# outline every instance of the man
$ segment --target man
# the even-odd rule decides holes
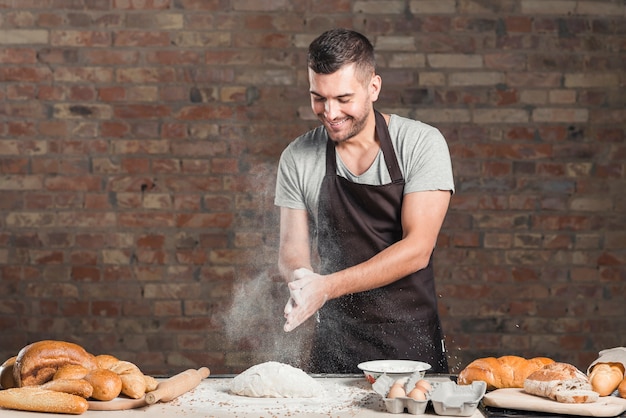
[[[430,363],[434,372],[448,373],[448,368],[438,314],[432,264],[432,253],[454,189],[449,151],[442,135],[434,127],[395,115],[382,115],[373,108],[381,90],[382,80],[376,73],[373,47],[365,36],[350,30],[336,29],[325,32],[311,43],[308,54],[308,71],[312,109],[323,125],[295,139],[283,152],[278,169],[275,204],[280,207],[280,229],[279,268],[289,287],[291,296],[285,307],[285,331],[289,332],[314,315],[317,319],[309,372],[317,373],[357,373],[358,362],[377,359],[412,359]],[[319,259],[318,273],[314,273],[312,243],[316,240]]]

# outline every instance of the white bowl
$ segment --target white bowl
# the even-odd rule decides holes
[[[396,379],[410,376],[417,372],[420,372],[420,378],[424,377],[426,371],[432,366],[425,362],[406,360],[375,360],[361,363],[356,366],[362,370],[366,378],[370,383],[374,383],[378,377],[384,374]]]

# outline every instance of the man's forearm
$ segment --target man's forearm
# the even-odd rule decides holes
[[[433,249],[426,247],[416,251],[415,244],[407,240],[401,240],[364,262],[354,266],[326,276],[329,281],[330,292],[328,298],[336,298],[348,294],[361,292],[385,286],[419,270],[427,266]]]

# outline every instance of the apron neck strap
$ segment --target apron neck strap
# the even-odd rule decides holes
[[[399,166],[385,119],[381,113],[374,109],[376,124],[376,132],[389,174],[393,183],[398,182],[403,180],[402,174]],[[333,175],[336,173],[336,163],[335,144],[330,138],[327,140],[326,153],[326,173]]]
[[[390,175],[392,182],[397,182],[403,179],[396,156],[386,122],[382,114],[376,110],[374,110],[376,119],[376,131],[388,171]]]

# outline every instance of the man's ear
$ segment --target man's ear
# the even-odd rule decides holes
[[[381,90],[382,84],[382,79],[378,74],[374,74],[371,79],[369,85],[369,89],[370,99],[373,103],[377,100]]]

